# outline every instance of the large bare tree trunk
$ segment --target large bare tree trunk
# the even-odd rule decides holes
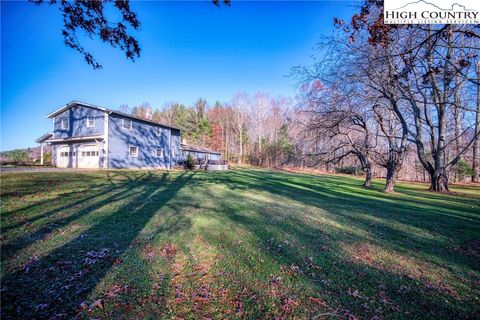
[[[461,100],[459,97],[459,88],[456,88],[455,97],[455,102],[458,107],[457,106],[454,110],[455,136],[456,137],[455,144],[455,152],[460,155],[462,148],[462,139],[461,114],[461,110],[462,110],[459,106],[461,102]],[[455,173],[454,180],[456,182],[460,181],[460,178],[458,174],[456,169],[454,172]],[[455,85],[458,86],[457,82]],[[455,78],[458,79],[458,77]]]
[[[371,182],[373,177],[372,166],[370,161],[367,155],[358,151],[357,150],[356,155],[360,162],[361,166],[365,173],[365,180],[363,184],[363,186],[367,188],[371,187]]]
[[[438,121],[437,134],[438,139],[435,152],[432,151],[432,155],[434,159],[434,171],[431,175],[432,180],[431,181],[430,191],[443,192],[448,192],[448,178],[446,170],[446,137],[447,127],[446,110],[448,98],[450,94],[450,84],[453,79],[451,75],[449,62],[445,61],[444,66],[443,64],[445,75],[443,79],[443,86],[441,89],[433,73],[430,75],[433,91],[433,99],[437,112]],[[449,46],[447,52],[450,57],[453,51],[451,46],[452,38],[452,33],[449,36]]]
[[[371,166],[367,166],[369,167],[364,168],[365,174],[365,180],[363,186],[367,188],[370,188],[371,186],[371,182],[373,177],[372,170]]]
[[[475,131],[475,135],[473,147],[473,163],[472,167],[473,171],[472,176],[472,182],[478,182],[479,168],[478,169],[479,163],[479,157],[480,149],[479,151],[480,129],[480,86],[477,86],[477,103],[476,116]],[[479,60],[476,67],[477,77],[480,82],[480,60]]]
[[[242,164],[243,160],[243,133],[241,128],[240,127],[239,140],[239,154],[238,163],[241,164]]]
[[[448,177],[446,173],[444,172],[439,171],[435,171],[431,176],[431,184],[429,189],[430,191],[443,192],[449,192],[448,183]]]
[[[399,170],[398,170],[397,166],[392,165],[387,167],[386,182],[384,190],[386,192],[393,192],[394,190],[396,180],[397,176]]]

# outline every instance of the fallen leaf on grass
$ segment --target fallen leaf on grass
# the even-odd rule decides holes
[[[113,266],[115,266],[115,267],[122,263],[123,262],[122,258],[119,257],[117,258],[113,261]]]
[[[128,285],[124,286],[121,286],[116,284],[107,291],[105,295],[110,298],[116,297],[119,294],[127,291],[129,287]]]
[[[86,252],[86,258],[83,260],[84,264],[88,265],[92,265],[98,262],[102,259],[106,257],[107,257],[109,251],[110,250],[105,248],[97,251],[94,250]]]
[[[283,302],[282,308],[284,311],[284,312],[288,314],[289,313],[297,306],[300,304],[296,301],[290,298],[286,298]]]
[[[347,292],[350,296],[357,298],[361,298],[361,295],[360,295],[358,290],[351,291],[353,290],[350,287]]]
[[[327,308],[328,306],[328,304],[324,301],[322,299],[313,297],[309,297],[308,300],[319,305],[324,308]]]
[[[161,255],[164,257],[170,258],[174,258],[176,255],[177,250],[175,245],[170,243],[166,243],[168,244],[165,244],[161,251]]]
[[[318,265],[314,263],[313,257],[306,257],[305,259],[304,257],[304,262],[308,268],[314,270],[318,270],[322,268]]]
[[[102,309],[104,308],[103,301],[102,299],[99,299],[97,300],[90,305],[90,308],[93,309],[97,308]]]

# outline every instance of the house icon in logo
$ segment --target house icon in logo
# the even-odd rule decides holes
[[[480,1],[469,1],[467,5],[466,0],[436,0],[419,0],[415,1],[409,0],[400,1],[396,0],[384,0],[384,22],[387,24],[480,24]]]
[[[400,10],[408,8],[408,10],[414,9],[415,10],[422,9],[420,10],[427,9],[433,10],[434,9],[442,11],[477,11],[473,9],[468,9],[463,5],[456,2],[452,4],[447,8],[443,8],[436,4],[423,0],[417,0],[419,1],[410,2],[398,8],[393,9],[396,10]]]

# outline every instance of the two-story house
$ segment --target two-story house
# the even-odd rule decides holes
[[[53,132],[45,134],[35,141],[42,145],[48,142],[52,147],[52,161],[55,166],[67,168],[142,168],[146,169],[171,168],[184,158],[181,147],[180,130],[177,128],[98,106],[76,101],[72,101],[63,107],[47,115],[53,122]],[[205,159],[220,159],[220,153],[205,148]]]

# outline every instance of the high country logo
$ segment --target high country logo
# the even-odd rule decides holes
[[[404,1],[394,0],[384,0],[384,22],[387,24],[480,24],[480,0],[430,0],[431,2],[423,0],[414,1],[402,0]],[[464,1],[466,4],[459,3]]]

